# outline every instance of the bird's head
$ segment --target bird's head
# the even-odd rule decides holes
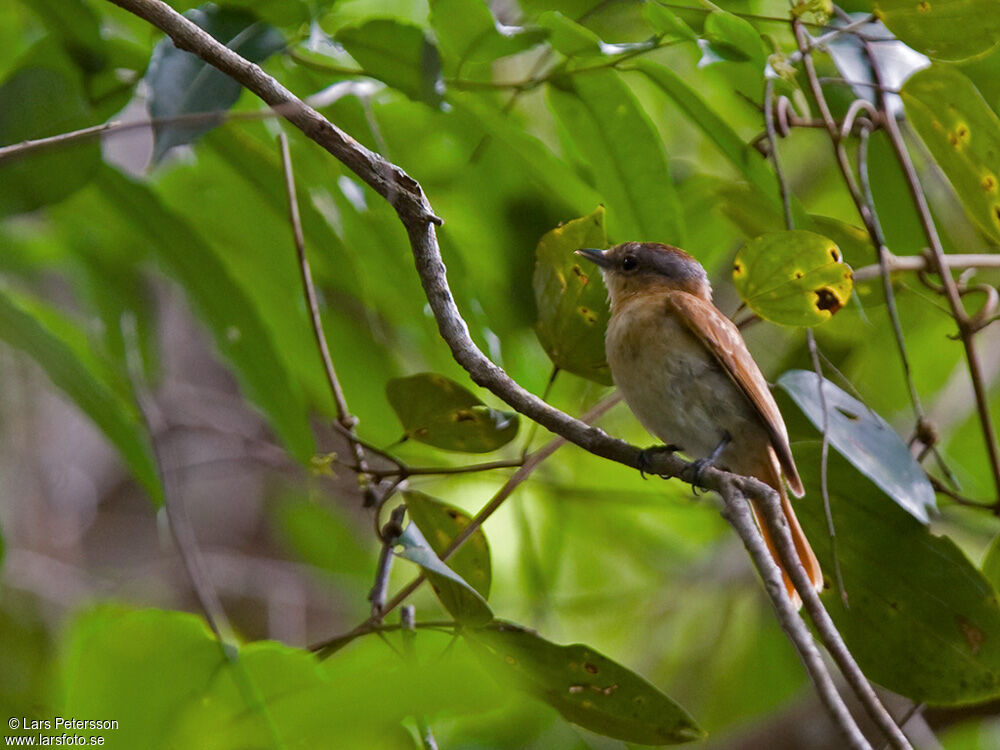
[[[658,243],[628,242],[603,251],[589,248],[577,250],[576,254],[598,265],[601,270],[613,307],[630,296],[653,293],[665,290],[674,290],[688,292],[711,302],[711,289],[705,270],[698,261],[681,249]]]

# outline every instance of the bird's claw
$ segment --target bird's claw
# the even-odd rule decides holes
[[[704,471],[712,465],[712,458],[705,457],[695,460],[684,469],[681,476],[692,485],[692,493],[697,496],[699,490],[708,491],[701,485],[701,481]]]
[[[658,453],[672,453],[683,450],[681,447],[673,444],[649,447],[641,451],[638,458],[638,467],[640,475],[643,479],[647,479],[646,473],[650,471],[652,465],[652,456]],[[657,475],[663,478],[671,478],[667,475]]]

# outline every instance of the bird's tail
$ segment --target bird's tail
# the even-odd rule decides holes
[[[779,492],[781,500],[781,509],[787,521],[797,554],[808,575],[813,588],[818,592],[824,588],[822,572],[818,561],[798,521],[790,502],[786,488],[781,476],[780,469],[775,458],[772,462],[772,469],[769,476],[759,478]],[[784,567],[757,501],[752,501],[751,505],[756,520],[772,557],[782,571],[783,579],[790,598],[797,609],[801,607],[801,599]]]

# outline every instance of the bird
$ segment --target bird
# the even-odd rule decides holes
[[[639,422],[665,445],[643,451],[641,465],[648,461],[650,451],[680,451],[693,458],[694,485],[707,465],[759,479],[778,492],[799,559],[816,591],[823,590],[822,570],[790,503],[785,482],[797,498],[805,493],[791,452],[786,426],[765,378],[748,349],[738,328],[714,304],[706,270],[695,258],[680,248],[655,242],[629,242],[606,249],[581,248],[575,254],[598,265],[608,291],[611,313],[605,336],[606,356],[614,382]],[[802,603],[781,560],[758,503],[753,501],[753,513],[772,557],[781,569],[788,594],[797,609]]]

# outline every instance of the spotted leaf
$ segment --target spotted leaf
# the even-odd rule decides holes
[[[607,246],[603,206],[591,214],[569,222],[545,234],[537,246],[533,284],[538,312],[536,331],[540,342],[553,363],[560,368],[602,384],[610,385],[611,377],[604,350],[604,338],[609,316],[606,289],[598,269],[573,254],[575,250],[585,247],[603,249]]]
[[[442,555],[455,538],[468,526],[471,520],[466,513],[433,497],[417,491],[405,491],[403,495],[409,516],[422,532],[429,545],[438,556]],[[491,584],[491,559],[489,545],[483,531],[480,527],[448,560],[448,566],[478,592],[484,599],[488,597]]]
[[[852,270],[843,260],[840,248],[829,238],[804,230],[793,230],[765,234],[747,243],[735,257],[733,269],[733,281],[740,295],[750,308],[761,317],[776,323],[793,326],[813,326],[825,322],[848,301],[852,287]]]
[[[499,677],[511,679],[516,687],[534,695],[560,712],[567,720],[605,736],[629,742],[653,745],[676,744],[701,739],[705,735],[684,709],[636,673],[581,644],[562,646],[549,642],[531,631],[509,623],[497,623],[488,628],[467,633],[470,644]]]
[[[443,449],[471,453],[485,453],[498,449],[512,440],[517,435],[519,420],[515,413],[490,408],[468,390],[446,377],[432,373],[423,373],[390,380],[386,388],[388,400],[402,423],[405,437]]]
[[[909,78],[901,91],[907,117],[951,183],[968,213],[985,232],[996,239],[1000,239],[1000,121],[969,79],[954,68],[933,65]]]
[[[415,523],[410,523],[397,540],[396,555],[417,564],[422,570],[442,605],[458,622],[473,626],[481,626],[493,620],[493,614],[485,600],[475,589],[438,557]]]

